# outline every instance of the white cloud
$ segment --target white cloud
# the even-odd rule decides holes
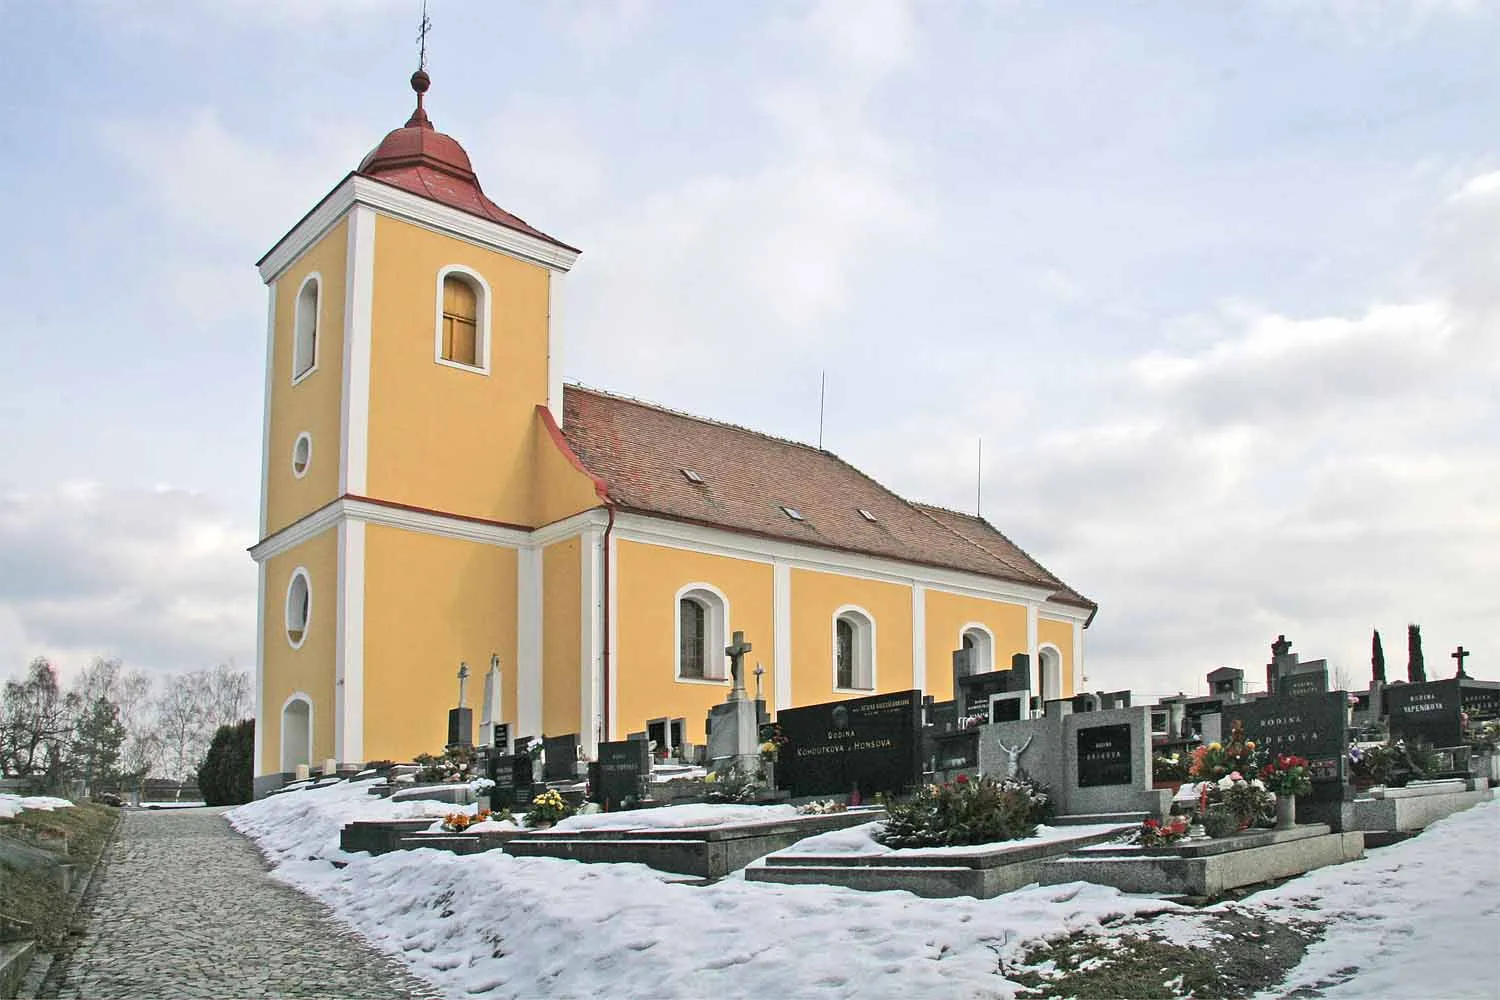
[[[175,671],[199,668],[229,658],[253,663],[256,573],[245,550],[248,540],[207,498],[165,487],[152,490],[119,490],[92,484],[71,484],[49,491],[0,492],[0,661],[13,671],[35,655],[47,655],[70,670],[96,655],[122,657],[132,666],[148,670]]]

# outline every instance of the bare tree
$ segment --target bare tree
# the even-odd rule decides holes
[[[40,657],[32,661],[23,681],[6,681],[0,716],[0,761],[6,774],[22,776],[45,776],[49,782],[59,777],[70,729],[69,703],[60,693],[55,669],[46,659]]]
[[[219,664],[211,670],[201,672],[204,676],[203,686],[208,727],[210,734],[222,725],[231,725],[249,717],[253,709],[251,697],[251,680],[248,672],[236,669],[232,661]]]
[[[161,747],[160,765],[171,778],[183,779],[193,770],[201,756],[200,748],[207,746],[203,735],[205,723],[201,674],[186,674],[168,679],[165,689],[155,703],[155,728]]]

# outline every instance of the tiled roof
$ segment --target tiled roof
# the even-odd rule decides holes
[[[955,569],[1022,584],[1059,590],[1056,600],[1092,609],[1095,605],[1075,593],[983,520],[943,509],[908,502],[831,453],[813,447],[586,388],[565,386],[563,434],[585,467],[606,484],[611,501],[627,509],[731,530],[908,562]],[[783,507],[800,513],[800,520],[786,514]],[[703,481],[695,484],[684,469]]]

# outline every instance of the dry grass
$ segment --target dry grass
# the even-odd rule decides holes
[[[116,808],[91,803],[52,811],[28,810],[11,819],[0,819],[0,902],[0,914],[29,923],[40,948],[54,952],[68,936],[71,901],[63,891],[57,865],[73,864],[75,884],[87,874],[109,839],[122,813]],[[62,837],[66,837],[67,853],[62,852]]]

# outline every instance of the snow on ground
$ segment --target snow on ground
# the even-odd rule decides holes
[[[1330,998],[1406,997],[1495,998],[1500,995],[1500,799],[1493,799],[1433,824],[1417,837],[1371,853],[1359,861],[1317,870],[1245,902],[1281,919],[1314,917],[1330,921],[1322,940],[1314,944],[1286,982],[1269,996],[1284,996],[1300,987],[1323,983],[1320,995]]]
[[[413,971],[452,997],[563,995],[894,997],[1012,997],[1016,987],[997,973],[1001,960],[1010,968],[1032,943],[1079,932],[1109,936],[1143,924],[1114,926],[1114,916],[1160,914],[1148,927],[1154,937],[1188,946],[1211,947],[1214,935],[1202,917],[1228,907],[1278,920],[1326,922],[1325,933],[1271,997],[1306,988],[1329,998],[1430,996],[1495,998],[1500,992],[1500,799],[1437,822],[1420,836],[1351,863],[1322,869],[1240,902],[1195,910],[1083,883],[1025,889],[992,899],[924,900],[904,892],[863,893],[829,886],[778,886],[733,877],[705,887],[685,884],[640,865],[593,865],[491,852],[463,857],[428,849],[372,857],[337,850],[338,829],[348,820],[442,815],[454,807],[438,802],[393,803],[365,795],[365,784],[346,784],[263,799],[229,813],[231,823],[260,843],[284,880],[323,901],[379,947],[403,959]],[[803,841],[798,851],[869,848],[869,824]],[[1075,827],[1050,830],[1047,835],[1078,832]]]
[[[939,856],[955,854],[974,854],[977,849],[971,846],[916,848],[892,848],[876,841],[873,836],[881,824],[874,822],[858,826],[832,831],[807,838],[776,854],[772,857],[811,855],[866,855]],[[1007,842],[1005,848],[1034,846],[1055,841],[1103,834],[1122,829],[1120,824],[1049,827],[1045,825],[1039,826],[1034,837]]]
[[[992,900],[925,900],[904,892],[867,893],[827,886],[779,886],[730,878],[706,887],[676,884],[640,864],[595,865],[541,858],[515,858],[497,851],[462,857],[428,849],[372,856],[339,852],[336,838],[343,821],[392,814],[393,804],[367,796],[361,783],[265,798],[229,813],[231,823],[256,840],[278,866],[276,876],[323,901],[377,946],[403,959],[413,971],[451,996],[524,997],[544,994],[675,997],[1012,997],[1015,987],[997,973],[999,961],[1015,962],[1029,943],[1095,927],[1116,916],[1174,908],[1159,900],[1081,883],[1023,890]]]
[[[556,823],[553,828],[554,832],[610,831],[667,829],[707,829],[756,822],[769,822],[798,816],[796,808],[789,805],[762,806],[723,804],[684,804],[648,809],[574,816]]]
[[[24,810],[34,810],[49,811],[60,808],[71,807],[75,804],[71,800],[47,796],[21,796],[11,793],[0,793],[0,818],[13,818]]]

